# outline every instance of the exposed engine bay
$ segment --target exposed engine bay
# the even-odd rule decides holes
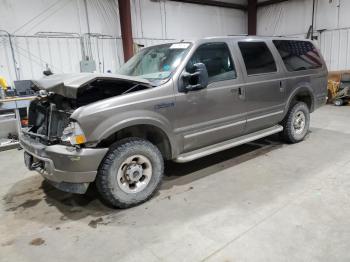
[[[97,78],[89,82],[77,87],[64,86],[63,83],[59,85],[55,83],[45,88],[41,88],[34,82],[33,90],[39,91],[38,97],[30,103],[28,114],[28,129],[24,133],[38,139],[43,143],[50,144],[64,143],[62,138],[64,131],[70,124],[73,120],[70,119],[71,114],[78,108],[101,100],[125,94],[150,88],[150,85],[125,79]],[[75,93],[75,96],[65,94],[72,94],[72,89]],[[50,91],[52,88],[54,91]],[[60,91],[56,93],[55,91]]]
[[[76,107],[80,107],[97,101],[117,96],[146,89],[150,87],[139,83],[134,83],[129,81],[121,80],[98,79],[95,81],[90,83],[85,86],[78,89],[76,100]]]
[[[66,128],[70,121],[69,117],[75,108],[75,103],[69,99],[51,93],[45,96],[39,94],[38,98],[31,102],[28,113],[28,124],[29,128],[27,132],[30,135],[37,137],[41,140],[47,144],[56,143],[60,142],[60,137],[62,136],[64,128]]]

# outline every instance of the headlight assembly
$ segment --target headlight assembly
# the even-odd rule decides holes
[[[64,142],[68,142],[72,145],[78,145],[82,144],[86,142],[86,138],[81,128],[77,122],[70,122],[70,124],[63,130],[63,134],[61,138],[62,141]]]

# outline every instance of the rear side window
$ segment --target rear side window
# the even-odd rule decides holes
[[[243,57],[247,72],[248,75],[262,74],[264,73],[277,72],[276,64],[272,55],[270,51],[265,42],[239,42],[238,44]]]
[[[195,52],[189,61],[186,67],[186,71],[190,73],[194,73],[194,64],[199,63],[204,63],[208,72],[209,79],[209,83],[226,80],[232,79],[236,78],[236,73],[234,65],[231,57],[230,52],[226,43],[208,43],[200,46]]]
[[[296,71],[312,69],[321,68],[322,66],[322,62],[320,57],[316,49],[312,43],[307,41],[287,40],[274,40],[273,42],[282,58],[285,65],[288,71]]]

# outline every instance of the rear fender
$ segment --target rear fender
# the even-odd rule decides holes
[[[298,94],[303,93],[307,93],[311,98],[311,103],[310,112],[312,112],[314,111],[315,99],[314,93],[310,85],[310,83],[304,82],[299,84],[299,86],[293,90],[289,97],[285,106],[283,119],[285,117],[288,112],[291,105],[293,101],[297,96]]]

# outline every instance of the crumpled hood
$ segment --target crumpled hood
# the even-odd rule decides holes
[[[34,85],[33,89],[37,91],[40,90],[45,90],[48,92],[53,92],[68,98],[77,98],[78,89],[85,85],[94,81],[98,79],[122,80],[129,81],[136,84],[148,85],[151,87],[150,82],[144,79],[136,77],[128,76],[113,74],[89,73],[76,73],[74,74],[57,74],[49,76],[36,80],[32,80]]]

